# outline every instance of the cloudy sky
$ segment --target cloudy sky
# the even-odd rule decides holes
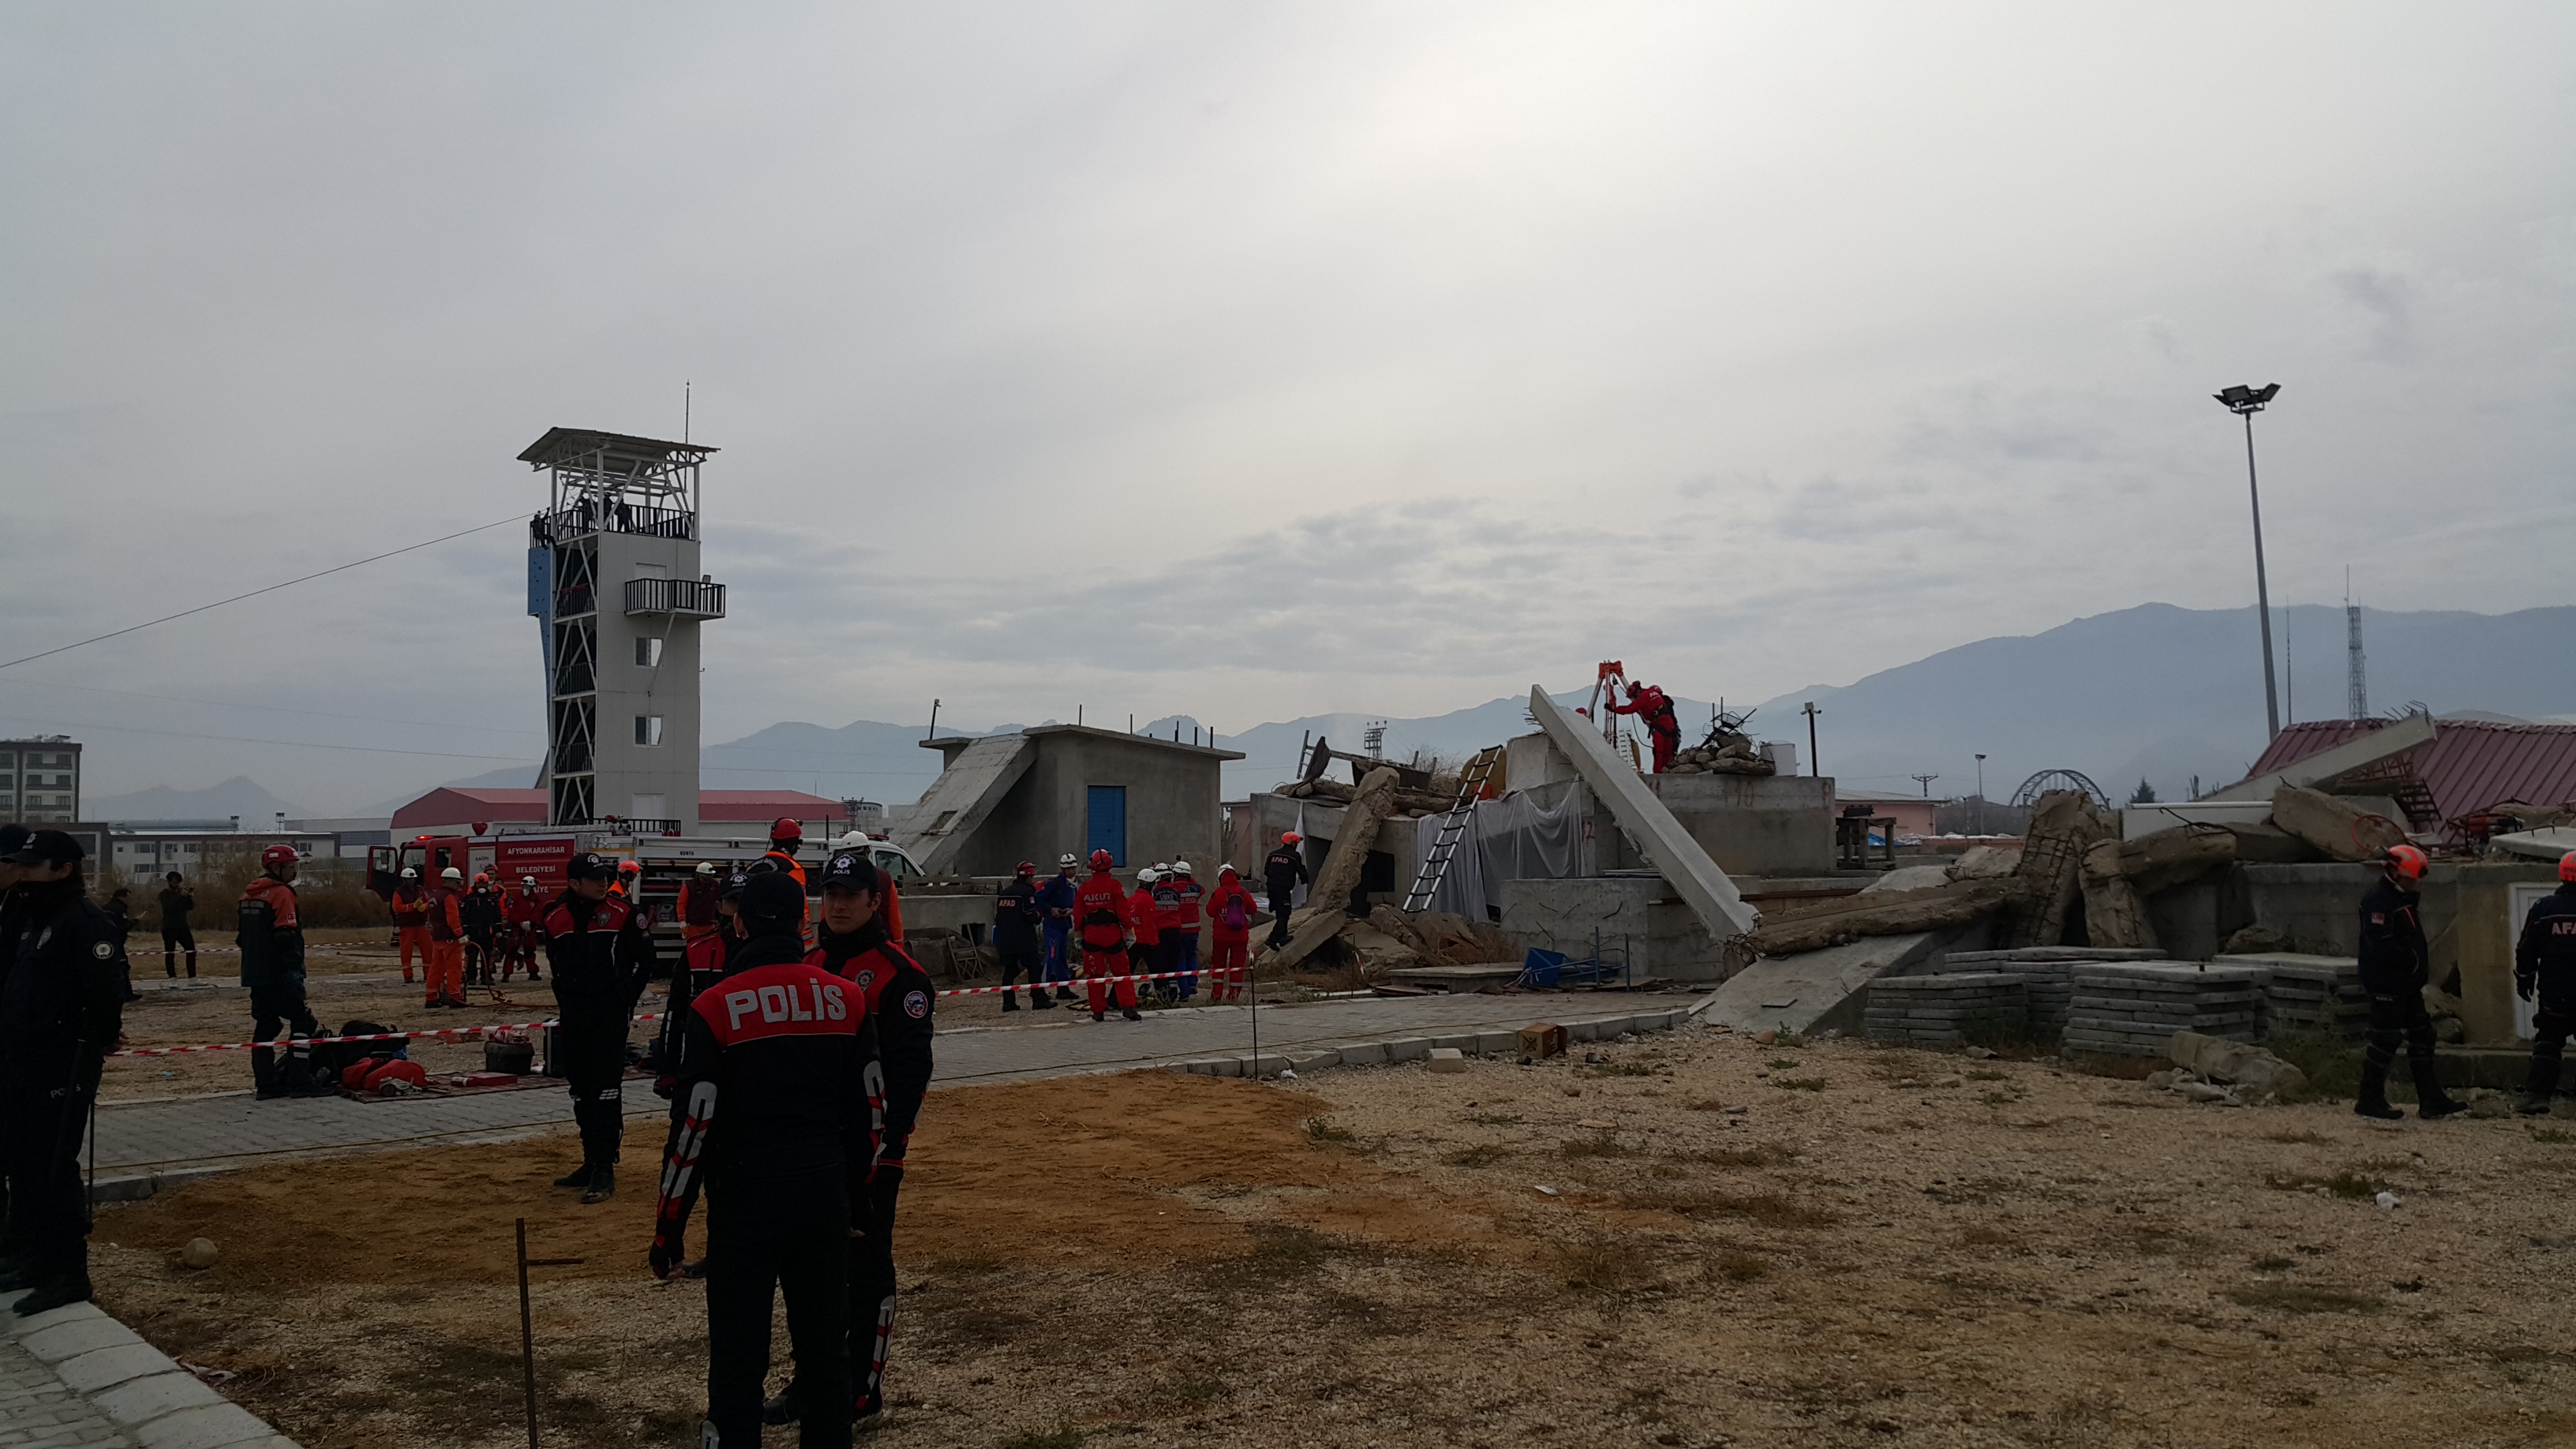
[[[780,719],[1002,720],[1188,712],[1225,730],[1328,709],[1422,715],[1588,674],[1613,655],[1695,697],[1753,698],[2152,599],[2205,607],[2251,601],[2241,433],[2208,394],[2228,382],[2283,383],[2260,428],[2275,601],[2364,601],[2493,611],[2564,602],[2576,537],[2576,11],[2562,4],[2163,6],[1474,4],[8,6],[0,32],[0,659],[536,507],[542,483],[512,457],[551,424],[675,436],[694,383],[693,437],[722,448],[707,470],[707,568],[732,587],[733,618],[711,628],[705,737],[722,741]],[[538,753],[541,683],[516,524],[0,674],[0,731],[61,730],[89,741],[98,793],[248,773],[291,799],[336,809]]]

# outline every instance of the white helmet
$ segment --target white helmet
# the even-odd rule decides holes
[[[418,878],[418,870],[411,867],[404,867],[400,873],[402,879],[409,880],[414,880]]]
[[[451,866],[442,870],[440,879],[450,881],[460,881],[464,878],[459,868]]]
[[[1137,874],[1137,881],[1140,886],[1154,884],[1159,878],[1159,872],[1154,867],[1146,867],[1139,870]]]
[[[696,874],[704,876],[712,876],[717,873],[717,869],[713,861],[701,861],[696,868]]]
[[[1065,868],[1077,867],[1079,863],[1076,856],[1071,851],[1059,855],[1058,866]]]
[[[521,885],[528,887],[534,887],[538,885],[538,881],[536,877],[532,875],[523,875],[521,879]]]
[[[1169,862],[1157,861],[1153,867],[1158,877],[1172,873],[1173,868]]]
[[[832,849],[837,850],[844,850],[862,847],[868,842],[863,832],[854,829],[847,832],[832,842]]]
[[[1174,873],[1185,878],[1192,877],[1193,873],[1191,864],[1185,860],[1174,862],[1173,869]]]

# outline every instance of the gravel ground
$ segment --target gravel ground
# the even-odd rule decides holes
[[[2576,1438],[2566,1314],[2576,1122],[2363,1123],[2340,1104],[2226,1109],[2052,1067],[1829,1042],[1780,1048],[1697,1028],[1538,1064],[1336,1071],[1282,1086],[1147,1072],[937,1092],[914,1148],[900,1235],[907,1289],[881,1446],[1263,1445],[2104,1445],[2547,1444]],[[260,1167],[100,1214],[103,1300],[166,1350],[243,1374],[228,1390],[311,1447],[523,1443],[518,1420],[509,1220],[528,1215],[536,1253],[584,1260],[538,1273],[538,1337],[550,1444],[691,1443],[703,1360],[696,1289],[653,1284],[642,1271],[651,1148],[632,1131],[629,1192],[588,1212],[542,1186],[567,1152],[563,1139]],[[227,1245],[214,1271],[186,1274],[167,1255],[200,1231]]]

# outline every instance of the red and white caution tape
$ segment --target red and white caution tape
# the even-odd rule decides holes
[[[537,1021],[383,1033],[305,1037],[295,1040],[306,1046],[336,1043],[432,1039],[468,1039],[504,1032],[536,1030],[560,1024],[556,1018]],[[1211,967],[1198,970],[1075,978],[1038,984],[1025,983],[1008,986],[985,986],[940,990],[934,994],[941,997],[975,996],[1025,989],[1035,991],[1094,984],[1109,985],[1124,981],[1148,981],[1216,974]],[[108,1053],[110,1057],[154,1057],[244,1050],[277,1045],[273,1042],[237,1042],[153,1048],[131,1048]],[[662,1021],[665,1013],[639,1013],[630,1019],[634,1024]]]

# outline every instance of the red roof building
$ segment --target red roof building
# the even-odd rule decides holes
[[[461,833],[477,823],[493,826],[542,824],[546,820],[547,798],[545,790],[440,787],[396,810],[390,826],[395,836]],[[700,830],[709,835],[728,834],[754,824],[764,829],[779,817],[796,818],[812,835],[844,821],[845,809],[840,801],[793,790],[701,790],[699,797]]]
[[[2480,721],[2435,720],[2436,739],[2411,752],[2347,776],[2341,783],[2348,789],[2367,781],[2421,781],[2442,821],[2451,821],[2508,802],[2554,807],[2576,801],[2576,725],[2519,725]],[[2272,772],[2386,725],[2381,719],[2301,722],[2284,727],[2252,768],[2254,777]]]

